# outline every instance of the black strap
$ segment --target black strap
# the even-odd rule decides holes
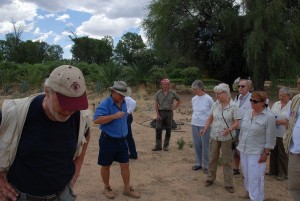
[[[222,117],[227,127],[229,128],[229,127],[224,117],[223,112],[223,108],[222,110]],[[234,139],[232,135],[231,131],[230,130],[230,134],[232,138],[233,141]]]

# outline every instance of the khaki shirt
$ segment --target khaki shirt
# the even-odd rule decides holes
[[[159,105],[158,108],[160,110],[172,110],[174,100],[179,101],[180,99],[180,98],[175,91],[171,90],[168,91],[167,95],[164,94],[162,90],[160,90],[156,93],[155,100]]]

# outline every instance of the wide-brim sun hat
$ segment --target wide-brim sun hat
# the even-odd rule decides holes
[[[130,96],[132,93],[132,89],[129,87],[127,85],[124,81],[114,81],[114,83],[112,87],[109,87],[109,89],[114,91],[124,96]]]

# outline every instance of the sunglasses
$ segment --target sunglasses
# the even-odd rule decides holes
[[[242,87],[240,88],[245,88],[245,86],[243,85],[238,85],[238,88]]]
[[[264,102],[265,101],[260,101],[252,99],[250,99],[250,102],[256,104],[260,102]]]
[[[218,96],[222,94],[223,93],[225,92],[223,90],[222,92],[216,93],[214,94]]]

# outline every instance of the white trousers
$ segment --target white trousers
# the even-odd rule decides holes
[[[241,166],[244,178],[244,184],[246,191],[248,191],[251,200],[254,201],[263,201],[264,197],[264,175],[266,167],[266,163],[258,163],[259,159],[262,156],[259,154],[246,154],[242,152],[240,152],[241,164]]]

